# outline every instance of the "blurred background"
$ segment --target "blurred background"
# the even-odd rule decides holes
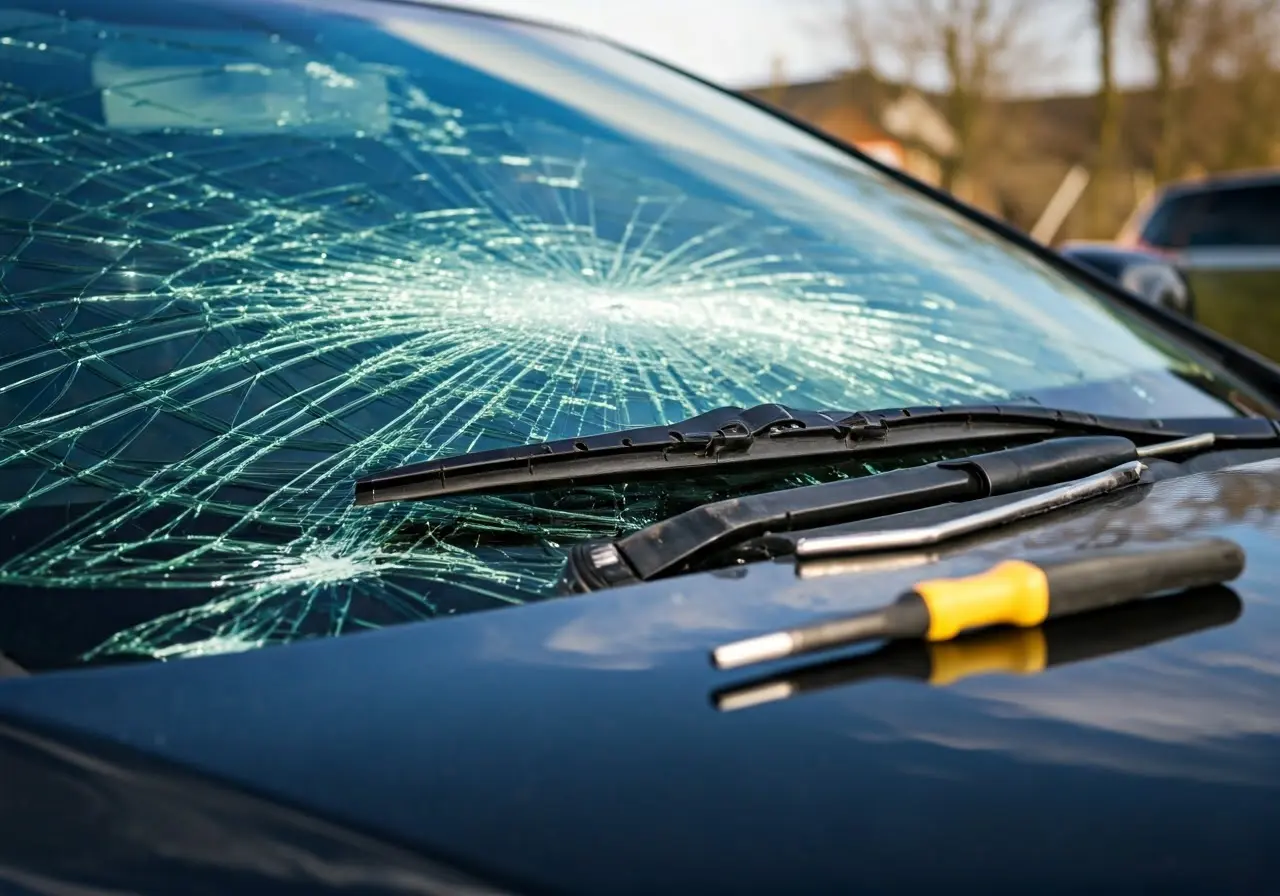
[[[595,0],[461,0],[460,5],[565,24],[607,36],[727,86],[755,94],[1049,242],[1114,239],[1160,184],[1210,174],[1280,165],[1280,0],[647,0],[643,3],[606,3]]]

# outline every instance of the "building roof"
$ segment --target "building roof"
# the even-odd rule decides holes
[[[906,86],[885,81],[864,70],[854,70],[821,80],[753,88],[746,92],[764,99],[845,139],[855,143],[896,142],[908,145],[924,144],[937,155],[948,155],[954,148],[954,134],[938,110],[936,99]]]

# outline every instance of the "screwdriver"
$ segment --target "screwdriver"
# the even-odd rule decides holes
[[[1237,622],[1244,605],[1231,589],[1220,586],[1181,592],[1156,600],[1140,600],[1094,612],[1053,620],[1034,628],[993,628],[945,642],[902,640],[888,642],[869,652],[814,662],[720,689],[711,695],[714,706],[721,711],[739,710],[815,692],[889,678],[916,681],[943,688],[971,677],[996,673],[1032,676],[1056,667],[1128,652]]]
[[[1047,561],[1007,560],[970,577],[921,581],[887,607],[851,616],[759,636],[719,646],[712,653],[713,664],[724,670],[870,641],[922,638],[934,642],[951,640],[963,632],[1003,623],[1028,628],[1051,619],[1120,604],[1160,593],[1225,583],[1242,573],[1246,557],[1240,545],[1226,539],[1214,538],[1133,550],[1090,552]]]

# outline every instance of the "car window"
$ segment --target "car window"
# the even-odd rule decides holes
[[[1247,247],[1280,246],[1280,184],[1264,186],[1239,187],[1214,191],[1206,196],[1199,216],[1188,235],[1187,246],[1236,246]]]
[[[1190,193],[1167,195],[1157,202],[1141,231],[1141,240],[1147,245],[1158,248],[1181,248],[1187,245],[1188,235],[1194,231],[1204,200],[1203,193]]]
[[[1171,196],[1160,202],[1143,228],[1142,238],[1149,245],[1164,248],[1216,247],[1232,246],[1247,247],[1280,246],[1280,184],[1250,186],[1235,186],[1207,189]]]
[[[1226,376],[1045,264],[855,159],[731,97],[607,45],[529,26],[403,4],[289,0],[0,0],[0,651],[31,668],[129,657],[172,658],[239,650],[532,601],[549,595],[570,544],[639,527],[681,506],[674,488],[638,486],[540,498],[483,498],[404,506],[352,507],[352,483],[360,474],[439,456],[680,419],[721,406],[781,402],[804,408],[873,408],[962,402],[1031,401],[1111,414],[1228,415]]]

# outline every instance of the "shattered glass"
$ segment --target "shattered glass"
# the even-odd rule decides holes
[[[642,527],[684,499],[654,486],[357,508],[350,501],[357,475],[437,456],[679,419],[718,407],[776,401],[807,408],[858,408],[1024,399],[1113,413],[1227,414],[1231,409],[1189,381],[1196,365],[1059,275],[852,159],[718,92],[606,46],[522,25],[396,4],[300,2],[0,2],[0,650],[33,668],[125,657],[167,658],[234,651],[539,599],[548,595],[570,543]]]

